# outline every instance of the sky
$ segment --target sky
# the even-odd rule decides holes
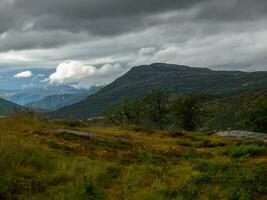
[[[57,84],[67,84],[76,87],[83,87],[87,88],[93,85],[101,85],[109,83],[129,70],[132,66],[162,62],[186,65],[194,67],[206,67],[217,70],[267,71],[267,0],[147,0],[33,0],[1,0],[0,5],[0,89],[5,88],[9,89],[42,86]]]

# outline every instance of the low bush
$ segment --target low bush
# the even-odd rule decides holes
[[[255,143],[250,143],[252,144],[248,144],[234,145],[230,146],[227,150],[222,153],[225,155],[227,155],[234,158],[245,156],[253,156],[262,154],[266,154],[267,152],[267,148],[266,146]]]

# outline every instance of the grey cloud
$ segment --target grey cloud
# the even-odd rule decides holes
[[[47,31],[43,32],[33,31],[24,32],[14,31],[8,31],[10,32],[5,32],[0,38],[0,51],[21,50],[25,49],[42,48],[54,48],[63,45],[81,41],[90,38],[85,34],[81,33],[77,34],[69,33],[71,32],[55,31]]]
[[[79,60],[87,64],[102,65],[108,63],[120,63],[124,66],[128,67],[136,63],[142,63],[158,61],[171,62],[179,64],[186,64],[194,66],[230,68],[251,69],[262,69],[267,63],[264,53],[267,49],[266,39],[267,15],[267,1],[263,0],[152,0],[27,0],[14,0],[0,5],[0,60],[0,67],[13,65],[28,66],[44,66],[55,67],[61,62],[73,60]],[[143,53],[137,54],[143,47]],[[23,60],[24,57],[33,59]],[[148,54],[155,51],[153,55]]]
[[[58,1],[50,0],[14,0],[12,4],[7,4],[0,9],[0,11],[6,13],[1,15],[8,18],[11,26],[6,25],[5,28],[17,28],[21,24],[17,21],[26,21],[30,19],[35,19],[36,22],[33,28],[40,29],[62,29],[70,31],[76,31],[87,30],[92,32],[96,29],[101,29],[96,33],[105,35],[106,30],[102,26],[109,24],[114,25],[111,27],[117,26],[117,30],[110,31],[110,33],[117,32],[117,33],[124,32],[127,24],[124,19],[128,19],[128,21],[135,21],[140,22],[142,17],[147,15],[160,13],[168,11],[185,9],[193,7],[202,2],[209,1],[207,0],[163,0],[144,0],[140,1],[130,0],[74,0],[56,0]],[[95,21],[102,23],[97,26],[93,23]],[[118,24],[122,24],[121,31]],[[134,27],[139,27],[136,23]],[[16,23],[14,23],[14,19],[16,19]]]
[[[170,10],[185,9],[196,5],[201,2],[205,2],[207,0],[163,0],[144,0],[140,1],[132,0],[77,0],[56,0],[58,1],[50,0],[15,0],[12,6],[16,9],[30,12],[34,15],[44,15],[49,14],[61,16],[66,17],[66,19],[72,18],[85,19],[91,19],[113,17],[119,17],[124,16],[145,14],[152,13],[162,12]]]
[[[212,0],[212,1],[204,3],[199,12],[197,16],[201,19],[209,21],[215,21],[217,22],[222,21],[226,22],[241,21],[245,22],[249,21],[258,20],[261,18],[266,18],[267,16],[267,1],[263,0],[234,0],[226,1]]]

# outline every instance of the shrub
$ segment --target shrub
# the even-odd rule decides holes
[[[227,149],[223,154],[227,155],[231,157],[238,158],[236,157],[249,156],[253,156],[261,154],[263,154],[267,153],[267,149],[266,146],[261,145],[254,143],[256,144],[243,144],[239,146],[232,146]]]
[[[174,117],[175,122],[177,126],[183,128],[184,130],[191,131],[195,130],[198,125],[200,121],[200,106],[198,98],[194,96],[185,96],[177,99],[173,102],[172,109]]]

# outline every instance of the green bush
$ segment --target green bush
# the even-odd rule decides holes
[[[266,146],[255,143],[256,144],[244,144],[237,146],[232,146],[227,149],[223,154],[227,155],[234,158],[245,156],[253,156],[261,154],[265,154],[267,153],[267,149]]]

